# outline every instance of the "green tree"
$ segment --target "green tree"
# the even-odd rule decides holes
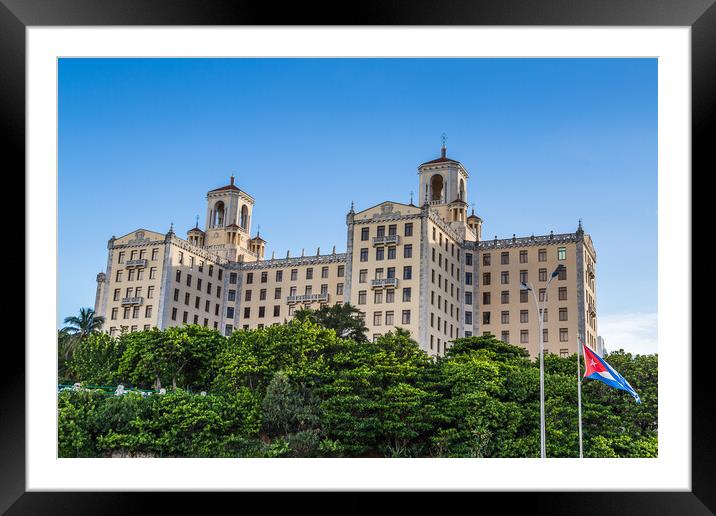
[[[65,327],[61,329],[67,337],[62,342],[64,347],[63,351],[65,359],[68,359],[71,354],[81,341],[91,334],[99,332],[105,321],[103,317],[96,315],[93,309],[89,308],[80,308],[79,316],[69,316],[64,319]]]
[[[74,381],[81,382],[92,385],[105,385],[119,383],[121,379],[118,374],[119,363],[124,351],[123,340],[116,339],[103,332],[90,335],[79,343],[69,361],[67,369],[69,374]]]
[[[359,309],[348,303],[343,304],[325,305],[316,310],[305,308],[300,309],[295,312],[294,318],[300,321],[309,320],[326,328],[335,330],[336,334],[341,338],[353,340],[357,342],[363,342],[367,341],[366,333],[368,328],[365,325]]]

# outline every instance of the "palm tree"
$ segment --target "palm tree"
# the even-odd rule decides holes
[[[89,335],[95,333],[99,332],[105,321],[104,317],[96,316],[94,310],[90,308],[81,308],[79,317],[75,316],[66,317],[63,323],[68,324],[60,331],[68,337],[64,339],[64,344],[65,360],[76,349],[77,345]]]

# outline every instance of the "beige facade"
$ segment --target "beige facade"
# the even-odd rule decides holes
[[[572,354],[581,336],[590,347],[597,349],[596,290],[596,253],[591,239],[580,226],[574,233],[482,240],[482,219],[467,212],[469,174],[462,164],[446,156],[444,146],[440,157],[418,166],[420,206],[387,201],[358,212],[352,207],[346,217],[347,231],[346,253],[321,254],[265,259],[266,242],[258,235],[250,236],[254,198],[235,185],[233,175],[229,185],[207,192],[206,228],[191,227],[184,241],[171,230],[164,234],[141,229],[110,241],[106,271],[97,275],[96,312],[106,318],[106,330],[112,333],[197,323],[230,334],[233,330],[260,328],[288,321],[298,308],[349,302],[362,312],[371,339],[399,327],[407,329],[429,355],[442,356],[455,338],[490,333],[507,342],[527,348],[534,357],[539,351],[540,324],[533,294],[546,309],[543,336],[546,351],[558,354]],[[549,281],[558,265],[562,271]],[[520,288],[523,281],[533,290]]]

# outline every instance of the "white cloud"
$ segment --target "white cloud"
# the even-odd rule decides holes
[[[605,340],[605,346],[608,352],[622,349],[633,354],[652,354],[657,353],[657,313],[633,313],[601,315],[598,320],[598,332]]]

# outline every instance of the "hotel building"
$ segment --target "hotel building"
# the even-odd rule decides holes
[[[346,217],[347,235],[346,252],[322,254],[265,258],[266,242],[260,235],[250,236],[254,198],[235,185],[233,175],[228,185],[207,192],[206,226],[190,228],[183,240],[171,228],[166,234],[143,229],[109,240],[106,271],[98,274],[95,311],[106,319],[105,328],[111,334],[196,323],[228,334],[237,329],[257,329],[289,320],[298,308],[348,302],[357,307],[364,316],[370,339],[399,327],[405,328],[432,357],[442,355],[455,338],[489,333],[506,342],[525,347],[534,357],[539,351],[539,318],[533,296],[545,307],[543,334],[545,350],[561,355],[574,354],[579,336],[592,348],[597,349],[596,293],[595,282],[596,254],[591,239],[579,223],[576,232],[489,240],[482,240],[482,220],[473,213],[467,215],[468,171],[460,162],[447,157],[444,145],[440,157],[418,166],[420,205],[386,201],[358,212],[352,206]],[[521,282],[531,284],[532,290],[521,289]]]

